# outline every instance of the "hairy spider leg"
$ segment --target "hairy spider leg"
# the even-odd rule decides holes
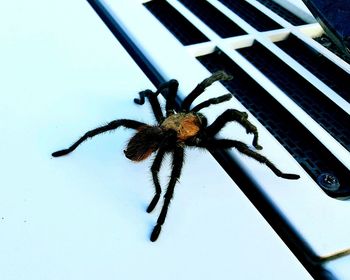
[[[169,116],[173,114],[176,106],[176,99],[178,87],[178,81],[174,79],[173,79],[169,81],[162,84],[161,84],[157,90],[156,95],[163,91],[167,91],[166,98],[166,115]]]
[[[147,97],[151,106],[153,113],[158,123],[160,123],[163,121],[164,117],[158,100],[157,95],[152,92],[150,89],[143,91],[139,92],[140,97],[139,99],[135,98],[134,101],[136,104],[143,105],[145,101],[145,97]]]
[[[248,115],[246,112],[242,112],[235,109],[228,109],[217,118],[211,125],[206,128],[206,131],[207,135],[212,136],[216,135],[228,122],[236,121],[237,122],[245,128],[247,133],[249,134],[250,133],[254,135],[253,141],[252,143],[255,148],[259,150],[263,149],[261,148],[263,147],[258,144],[258,133],[257,129],[254,125],[250,123],[248,119]]]
[[[300,176],[296,174],[284,173],[277,168],[271,161],[264,156],[254,151],[250,150],[248,146],[244,143],[239,141],[227,139],[212,139],[207,141],[204,145],[204,147],[211,149],[222,149],[235,148],[240,152],[254,159],[270,168],[278,177],[281,177],[285,179],[290,179],[294,180],[300,178]]]
[[[65,155],[73,151],[83,142],[89,138],[91,138],[99,134],[112,130],[116,129],[121,126],[123,126],[127,128],[136,129],[146,125],[145,123],[127,119],[118,119],[120,120],[116,120],[112,121],[106,125],[97,128],[89,131],[87,132],[73,144],[69,147],[69,148],[57,151],[53,153],[52,152],[52,156],[57,157]]]
[[[218,97],[209,99],[205,101],[200,103],[190,110],[192,112],[197,112],[204,108],[209,107],[210,105],[222,103],[227,101],[231,99],[232,98],[232,94],[229,93],[229,94],[222,95]]]
[[[178,81],[174,79],[173,79],[169,81],[161,84],[158,88],[156,92],[154,93],[150,90],[143,91],[139,93],[140,97],[139,99],[135,98],[134,102],[140,105],[143,105],[145,101],[145,97],[149,97],[148,98],[150,102],[154,113],[156,117],[158,122],[162,122],[158,120],[160,115],[161,110],[158,99],[157,98],[158,94],[163,92],[166,91],[165,95],[166,99],[166,115],[169,116],[173,114],[176,106],[176,98],[178,87]],[[165,119],[163,117],[161,120]],[[157,105],[155,104],[158,103]]]
[[[199,95],[203,93],[205,89],[211,85],[216,81],[225,80],[230,80],[233,78],[232,76],[227,74],[223,71],[218,71],[214,73],[209,77],[205,79],[195,87],[192,91],[183,101],[181,107],[182,111],[188,112],[190,107],[192,103]]]
[[[153,211],[159,200],[161,192],[161,187],[159,181],[158,174],[164,157],[165,151],[165,149],[159,149],[154,159],[153,163],[151,167],[151,171],[155,189],[155,194],[147,209],[148,214],[149,213]]]
[[[164,202],[159,216],[157,220],[157,223],[152,232],[150,240],[153,242],[156,241],[161,231],[161,228],[164,223],[167,214],[171,199],[172,199],[174,191],[175,186],[181,174],[184,158],[184,150],[182,147],[176,146],[173,152],[172,171],[167,190],[164,196]]]

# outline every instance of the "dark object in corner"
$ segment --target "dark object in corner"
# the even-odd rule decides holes
[[[334,43],[350,58],[350,0],[302,0],[321,25],[325,32]]]

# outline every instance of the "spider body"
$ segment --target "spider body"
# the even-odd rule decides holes
[[[258,143],[258,133],[256,127],[248,121],[248,114],[234,109],[228,109],[217,118],[212,124],[208,125],[205,116],[197,111],[214,104],[222,103],[230,99],[232,95],[228,94],[206,100],[190,109],[192,102],[209,86],[216,81],[233,79],[223,71],[218,71],[197,85],[193,91],[184,99],[179,109],[175,113],[175,101],[178,85],[175,79],[161,85],[156,92],[146,90],[139,93],[140,99],[133,99],[136,104],[143,105],[146,97],[151,105],[154,114],[158,125],[150,125],[130,119],[119,119],[87,132],[67,149],[54,152],[52,156],[57,157],[65,155],[75,150],[84,141],[104,132],[116,129],[121,126],[136,130],[135,135],[130,139],[124,152],[125,156],[132,161],[138,162],[147,159],[151,154],[156,153],[151,169],[152,176],[155,189],[155,194],[146,211],[151,212],[158,203],[162,191],[159,180],[158,175],[165,153],[172,153],[172,169],[170,179],[164,197],[163,206],[151,235],[151,241],[157,240],[165,220],[177,181],[180,177],[184,159],[184,147],[189,146],[212,149],[226,149],[233,148],[267,166],[278,176],[287,179],[298,179],[300,175],[284,173],[277,168],[271,161],[242,142],[229,139],[218,139],[216,136],[223,127],[229,122],[236,121],[245,128],[246,132],[254,135],[252,143],[257,150],[263,149]],[[156,95],[167,90],[166,115],[164,116]]]
[[[202,114],[193,112],[187,113],[181,112],[179,113],[174,113],[166,118],[157,126],[151,126],[147,125],[139,128],[137,133],[130,139],[127,148],[124,152],[125,156],[130,160],[138,162],[146,159],[154,152],[158,150],[161,145],[163,149],[171,150],[174,145],[184,147],[186,141],[193,141],[202,129],[202,125],[204,121],[204,117]]]
[[[192,112],[188,113],[180,112],[181,113],[176,113],[168,117],[161,123],[160,127],[165,130],[174,130],[177,134],[177,139],[179,142],[183,142],[187,140],[196,136],[199,132],[201,130],[203,115],[199,113]]]

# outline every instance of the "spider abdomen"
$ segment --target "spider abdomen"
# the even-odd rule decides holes
[[[161,124],[161,128],[168,130],[169,129],[175,130],[177,132],[177,136],[178,140],[183,141],[184,141],[188,139],[197,135],[200,130],[201,126],[201,119],[199,115],[195,113],[178,113],[171,115],[164,120]]]

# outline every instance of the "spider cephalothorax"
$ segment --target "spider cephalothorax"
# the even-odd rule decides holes
[[[177,135],[177,141],[180,143],[197,136],[197,135],[201,129],[202,123],[202,115],[197,113],[192,112],[188,113],[181,112],[169,116],[161,123],[160,127],[166,131],[171,130],[176,131]]]
[[[155,194],[146,211],[151,212],[155,207],[160,199],[161,191],[158,175],[164,155],[169,152],[173,155],[171,176],[164,197],[164,202],[156,224],[151,235],[151,241],[157,240],[168,211],[176,183],[180,176],[184,159],[184,146],[193,146],[202,148],[219,149],[226,149],[233,148],[267,166],[278,176],[287,179],[298,179],[300,175],[283,173],[271,162],[264,156],[255,151],[242,142],[236,140],[215,138],[219,131],[229,122],[236,121],[244,127],[247,133],[253,134],[253,146],[258,150],[263,149],[258,143],[258,133],[256,127],[248,121],[248,114],[234,109],[228,109],[215,120],[209,127],[205,116],[198,112],[200,110],[213,104],[217,104],[229,100],[232,96],[228,94],[207,100],[190,109],[192,102],[209,86],[214,82],[220,80],[229,80],[233,78],[221,70],[201,82],[184,100],[179,109],[175,113],[175,101],[178,85],[175,79],[161,85],[155,93],[150,90],[140,92],[140,98],[133,101],[138,104],[142,105],[146,97],[149,101],[158,124],[153,126],[140,122],[127,119],[114,120],[106,125],[89,131],[68,148],[52,153],[54,157],[63,156],[73,151],[84,141],[104,132],[116,129],[121,126],[137,130],[136,134],[130,139],[124,152],[126,157],[133,161],[141,161],[149,157],[152,153],[156,153],[151,169],[155,190]],[[164,116],[156,95],[166,90],[168,91],[166,106],[166,115]]]

